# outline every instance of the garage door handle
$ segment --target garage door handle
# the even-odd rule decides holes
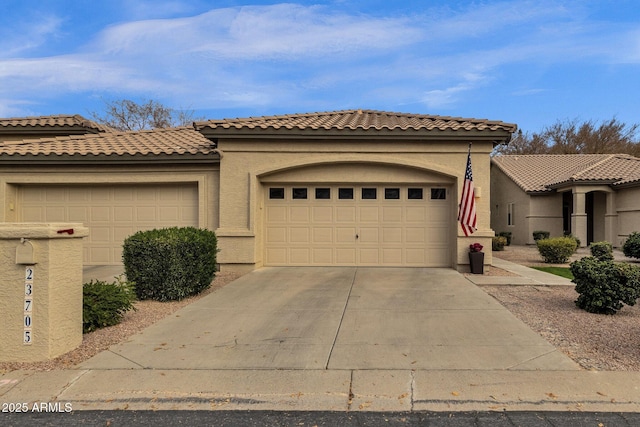
[[[356,233],[355,238],[358,239],[359,237],[358,233],[357,235]]]

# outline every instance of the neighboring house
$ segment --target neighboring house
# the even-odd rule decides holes
[[[578,154],[574,155],[507,155],[493,157],[491,168],[491,226],[497,233],[505,231],[512,232],[512,244],[534,244],[532,232],[539,230],[550,232],[552,237],[571,233],[578,238],[583,246],[595,241],[607,241],[619,247],[631,232],[640,230],[640,158],[622,154]]]
[[[453,267],[461,270],[468,269],[468,245],[477,241],[489,248],[494,231],[490,229],[489,192],[490,153],[496,144],[507,142],[517,126],[497,121],[359,110],[205,121],[188,128],[64,137],[16,142],[0,143],[0,202],[3,221],[68,221],[85,223],[91,231],[85,247],[85,264],[119,264],[122,240],[137,230],[176,225],[190,225],[216,230],[221,250],[217,257],[222,269],[244,272],[263,266],[306,265]],[[477,198],[478,232],[465,238],[456,219],[470,142]],[[485,262],[491,264],[491,251],[487,251]]]
[[[80,222],[89,227],[90,233],[84,244],[84,261],[86,265],[108,265],[121,263],[121,247],[124,239],[138,230],[175,226],[194,226],[212,229],[217,228],[219,159],[213,143],[191,128],[74,136],[0,143],[0,199],[2,203],[2,222]]]
[[[0,142],[7,141],[62,136],[94,134],[110,132],[114,132],[115,130],[107,126],[96,123],[79,115],[55,115],[47,116],[0,119]]]

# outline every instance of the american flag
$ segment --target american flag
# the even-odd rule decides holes
[[[458,218],[465,236],[468,236],[476,231],[477,220],[475,202],[475,194],[472,174],[471,157],[470,155],[471,145],[470,143],[468,153],[464,183],[462,192]]]

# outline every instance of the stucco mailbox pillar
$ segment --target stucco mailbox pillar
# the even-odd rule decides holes
[[[76,348],[82,341],[82,238],[88,235],[88,228],[76,223],[0,223],[0,271],[2,275],[0,282],[0,361],[31,362],[52,359]]]

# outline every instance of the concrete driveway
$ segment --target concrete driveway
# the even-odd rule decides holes
[[[89,369],[130,368],[179,369],[362,369],[571,370],[578,369],[577,365],[532,331],[492,298],[454,270],[418,268],[359,268],[272,267],[260,269],[244,276],[157,323],[125,343],[119,344],[78,366]]]

